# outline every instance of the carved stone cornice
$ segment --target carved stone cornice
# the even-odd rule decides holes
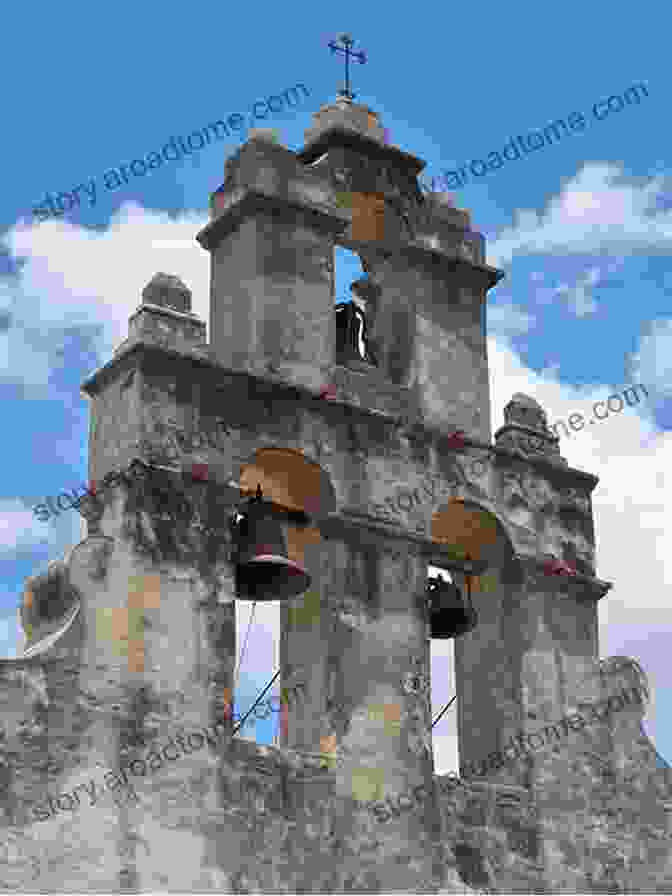
[[[410,548],[419,553],[431,546],[431,540],[425,536],[416,533],[383,517],[374,515],[353,507],[343,507],[338,511],[329,514],[319,521],[320,532],[325,538],[334,537],[355,538],[360,541],[367,540],[372,543],[379,543],[381,539],[387,539],[407,542]]]
[[[568,483],[582,488],[589,493],[593,491],[600,479],[591,473],[569,466],[563,458],[552,454],[538,453],[526,453],[513,446],[504,447],[498,442],[494,445],[465,434],[456,435],[455,431],[451,432],[438,431],[422,423],[421,427],[434,436],[439,454],[454,452],[458,455],[468,453],[468,449],[476,449],[484,453],[475,461],[480,464],[494,464],[498,461],[523,462],[534,475],[550,478],[551,477],[566,488],[571,488]]]
[[[334,537],[346,540],[355,540],[360,544],[365,544],[381,549],[386,551],[385,542],[390,542],[389,551],[398,553],[399,547],[394,547],[394,542],[403,542],[403,552],[421,556],[426,563],[458,568],[460,564],[455,562],[448,546],[434,541],[427,535],[421,532],[417,532],[382,517],[351,507],[345,507],[337,511],[329,514],[319,521],[320,532],[324,538]]]
[[[582,598],[596,602],[603,598],[613,586],[613,583],[577,572],[573,575],[549,574],[544,570],[549,559],[546,555],[528,555],[517,553],[514,557],[520,564],[523,573],[525,584],[528,588],[539,588],[565,592],[576,598]]]
[[[542,457],[547,460],[552,461],[563,466],[568,466],[565,458],[561,456],[559,446],[559,438],[550,434],[550,432],[541,432],[533,428],[521,425],[517,423],[511,423],[501,427],[495,434],[495,439],[498,446],[525,457]]]

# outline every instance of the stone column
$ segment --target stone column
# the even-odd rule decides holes
[[[426,561],[417,548],[404,539],[341,520],[338,534],[332,529],[334,544],[332,584],[341,576],[343,602],[338,607],[333,590],[330,599],[334,621],[328,656],[328,704],[322,720],[322,749],[334,772],[336,795],[344,800],[345,818],[351,818],[347,807],[351,807],[353,830],[370,842],[370,872],[376,875],[382,889],[418,889],[419,881],[431,878],[432,852],[430,841],[433,829],[431,720],[428,694],[408,687],[408,681],[419,673],[428,674],[429,652],[427,615],[425,599]]]
[[[456,677],[462,700],[459,712],[461,754],[476,764],[478,776],[491,776],[501,772],[511,783],[525,786],[529,781],[530,767],[539,768],[551,754],[554,743],[567,743],[569,736],[562,721],[577,711],[576,695],[581,687],[587,695],[592,681],[596,690],[593,625],[596,615],[596,600],[606,592],[608,585],[588,576],[555,575],[547,572],[542,557],[519,554],[508,559],[500,571],[500,585],[475,601],[480,623],[474,630],[460,639],[456,647]]]
[[[91,760],[101,765],[99,776],[110,779],[105,796],[106,812],[117,816],[120,886],[148,890],[165,889],[169,881],[163,857],[177,843],[175,830],[188,817],[195,823],[217,798],[218,762],[232,724],[219,721],[231,692],[235,654],[235,620],[232,567],[223,560],[226,551],[225,536],[218,540],[218,551],[209,551],[208,527],[215,521],[207,511],[207,490],[196,501],[196,485],[180,492],[181,476],[161,473],[143,485],[136,483],[104,494],[104,510],[98,524],[100,534],[91,537],[73,552],[73,583],[82,595],[82,618],[85,632],[80,682],[89,718],[87,733]],[[201,857],[206,853],[206,837],[196,832],[189,852],[170,874],[170,883],[183,889],[199,878]],[[188,504],[174,518],[155,492],[158,486]],[[113,799],[125,793],[130,796],[115,809]],[[227,509],[212,499],[221,516]]]

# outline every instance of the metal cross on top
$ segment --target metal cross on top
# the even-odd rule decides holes
[[[350,91],[349,74],[349,61],[351,56],[362,64],[367,62],[365,51],[353,51],[352,49],[354,42],[351,36],[347,34],[341,34],[338,39],[343,46],[339,46],[338,42],[333,41],[329,41],[329,46],[333,52],[340,52],[345,54],[345,89],[340,90],[338,94],[352,100],[356,95]]]

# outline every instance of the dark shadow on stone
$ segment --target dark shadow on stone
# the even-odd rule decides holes
[[[463,881],[469,886],[475,889],[491,888],[492,883],[481,852],[477,849],[465,843],[458,843],[454,848],[455,855],[459,873]]]

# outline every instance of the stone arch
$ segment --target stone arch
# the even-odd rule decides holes
[[[469,553],[472,559],[479,558],[485,563],[495,559],[497,545],[503,543],[506,547],[505,553],[510,556],[516,554],[514,540],[505,523],[493,509],[482,502],[455,494],[433,511],[430,524],[430,536],[432,543],[439,547],[439,552],[435,555],[438,559],[446,548],[445,559],[451,559],[448,548],[453,547],[456,551],[455,559],[460,560],[459,552]]]
[[[264,494],[286,509],[295,512],[303,512],[312,518],[319,519],[336,509],[336,496],[329,474],[302,449],[275,445],[269,445],[256,449],[253,459],[246,463],[241,463],[240,472],[240,481],[241,493],[253,494],[256,489],[257,483],[261,484]]]
[[[286,527],[288,555],[290,559],[303,565],[305,548],[310,544],[316,544],[322,541],[319,527],[313,524],[335,509],[336,505],[335,493],[329,476],[319,464],[307,458],[302,450],[288,447],[268,446],[256,450],[252,462],[240,466],[240,484],[241,494],[255,494],[257,483],[261,485],[264,496],[291,514]]]
[[[319,522],[336,508],[336,498],[330,475],[318,464],[298,448],[274,445],[266,445],[255,449],[254,454],[240,463],[240,490],[243,497],[254,494],[259,483],[264,496],[288,514],[287,520],[282,523],[289,559],[305,568],[312,580],[308,590],[290,601],[280,603],[280,644],[286,640],[288,629],[309,636],[312,628],[319,623],[322,607],[319,576],[322,567],[321,546],[323,542]],[[279,719],[282,738],[288,737],[289,714],[285,705]],[[294,683],[289,671],[286,678],[284,671],[280,684],[284,689]]]
[[[499,590],[504,583],[509,584],[520,579],[522,574],[511,537],[505,525],[489,507],[472,499],[454,494],[441,501],[432,513],[429,530],[431,546],[428,552],[428,580],[439,573],[448,573],[448,578],[459,590],[465,603],[475,610],[477,627],[492,610],[487,605],[491,603],[489,592],[499,591],[494,596],[496,600],[507,600],[506,591]],[[452,670],[452,679],[456,691],[460,689],[463,645],[457,640],[437,642],[444,645],[440,652]],[[457,733],[457,762],[461,761],[463,746],[462,728],[456,717],[449,714],[443,722],[453,719],[453,733]],[[482,565],[476,569],[476,574],[467,579],[462,570],[467,554]],[[460,711],[457,704],[455,714]]]
[[[522,583],[524,578],[522,565],[518,555],[514,537],[505,521],[492,508],[488,503],[455,494],[433,511],[430,527],[430,538],[435,549],[430,552],[432,564],[441,567],[453,560],[458,561],[462,559],[459,552],[460,547],[466,553],[476,550],[480,545],[479,557],[484,563],[484,568],[471,579],[475,590],[488,591],[495,587],[497,577],[500,585],[508,585],[506,594],[510,596]],[[471,530],[462,531],[463,522],[471,519]]]

